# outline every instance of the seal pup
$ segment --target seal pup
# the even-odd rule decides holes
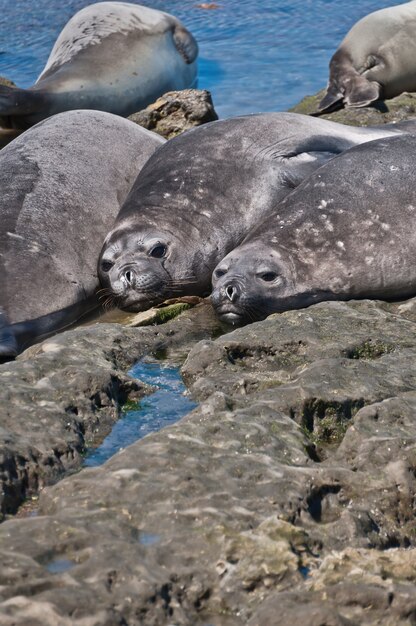
[[[0,85],[0,116],[8,117],[11,127],[26,128],[56,113],[73,109],[97,109],[125,116],[142,109],[168,91],[185,89],[194,85],[196,80],[198,47],[194,38],[178,19],[166,13],[143,6],[121,2],[100,2],[86,7],[74,15],[64,28],[54,45],[45,67],[34,85],[26,90]]]
[[[274,215],[249,234],[243,243],[223,259],[213,272],[213,290],[211,298],[214,309],[221,320],[235,325],[263,319],[271,313],[306,307],[320,301],[370,298],[386,300],[411,297],[416,294],[416,266],[414,262],[416,251],[416,182],[414,176],[414,157],[416,150],[416,137],[403,135],[374,141],[352,148],[327,163],[314,173],[276,207]]]
[[[344,105],[352,107],[364,107],[377,100],[393,98],[403,92],[416,90],[416,73],[415,69],[416,47],[416,0],[376,11],[359,20],[348,33],[331,59],[329,81],[326,94],[317,107],[319,112],[340,108]]]
[[[350,127],[321,119],[293,113],[267,113],[213,122],[187,132],[171,140],[155,152],[142,170],[104,243],[98,262],[99,279],[118,307],[130,311],[139,311],[172,297],[184,295],[204,295],[210,292],[211,273],[219,261],[242,241],[252,228],[265,218],[280,200],[318,167],[332,157],[356,144],[401,132],[399,127],[374,129]],[[404,125],[412,133],[415,124]]]
[[[65,327],[99,305],[95,292],[98,286],[96,265],[103,238],[112,224],[140,169],[155,149],[164,143],[164,139],[118,116],[98,111],[71,111],[54,116],[25,132],[0,152],[0,286],[0,354],[8,352],[12,355],[37,339]],[[11,349],[11,334],[14,338],[15,348]]]

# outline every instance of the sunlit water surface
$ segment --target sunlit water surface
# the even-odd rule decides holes
[[[313,93],[326,85],[329,60],[342,38],[358,19],[375,10],[399,3],[386,0],[287,0],[221,0],[202,2],[195,0],[148,0],[142,4],[172,13],[182,20],[196,37],[200,45],[199,87],[209,89],[212,93],[216,109],[220,117],[263,111],[278,111],[285,110],[296,104],[304,95]],[[13,80],[20,87],[29,87],[41,72],[54,42],[64,25],[75,12],[91,3],[86,0],[19,0],[15,2],[0,0],[0,74]],[[218,8],[203,8],[214,5]]]

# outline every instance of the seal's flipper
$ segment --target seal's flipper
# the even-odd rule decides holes
[[[363,107],[368,106],[372,103],[380,99],[381,95],[381,87],[379,83],[367,80],[363,75],[356,75],[346,84],[344,99],[346,105],[352,107]]]
[[[17,355],[18,351],[17,343],[6,316],[3,310],[0,308],[0,362],[3,360],[7,360],[13,358]]]
[[[44,99],[39,92],[12,87],[4,85],[0,85],[0,116],[12,116],[27,115],[41,111],[44,104]]]
[[[173,37],[176,48],[184,59],[187,64],[193,63],[196,59],[198,55],[198,45],[195,39],[189,31],[180,25],[176,25],[173,32]]]

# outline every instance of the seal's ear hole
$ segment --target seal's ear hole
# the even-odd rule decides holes
[[[114,265],[115,264],[111,261],[105,260],[101,262],[101,270],[106,273],[109,272]]]
[[[273,282],[278,276],[278,274],[274,272],[265,272],[261,274],[260,273],[259,278],[262,280],[266,282]]]
[[[152,248],[149,253],[150,256],[154,258],[163,258],[166,254],[167,250],[167,246],[163,244],[158,244]]]
[[[227,272],[227,270],[223,269],[216,269],[214,272],[214,277],[218,279],[225,275]]]

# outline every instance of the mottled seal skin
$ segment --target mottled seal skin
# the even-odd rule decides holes
[[[112,224],[140,169],[156,148],[165,142],[162,138],[118,116],[98,111],[73,111],[57,115],[28,130],[0,152],[0,285],[0,352],[13,354],[35,340],[64,327],[99,305],[95,293],[98,286],[96,265],[103,238]],[[9,350],[11,333],[17,349]]]
[[[190,294],[203,295],[210,292],[212,270],[227,253],[241,243],[250,230],[262,220],[281,199],[324,162],[353,145],[400,132],[400,127],[373,129],[349,127],[324,120],[292,113],[269,113],[214,122],[190,131],[170,141],[155,152],[141,172],[105,241],[98,264],[99,278],[104,288],[111,294],[116,305],[126,310],[140,311],[171,297]],[[410,123],[403,128],[412,132],[415,125]]]
[[[100,2],[86,7],[74,15],[61,32],[52,50],[46,65],[35,84],[27,90],[4,86],[0,86],[0,116],[8,116],[10,125],[16,128],[26,128],[56,113],[74,109],[94,109],[106,111],[123,116],[127,116],[145,107],[167,91],[184,89],[193,86],[196,80],[198,47],[195,40],[178,19],[166,13],[135,4],[119,2]]]
[[[330,61],[330,75],[326,94],[318,106],[320,112],[345,106],[356,107],[367,106],[376,100],[392,98],[403,92],[416,90],[416,73],[415,69],[416,47],[416,0],[373,12],[357,22],[345,37]]]
[[[416,137],[405,135],[378,140],[350,149],[327,163],[314,173],[276,207],[274,215],[248,235],[244,242],[223,259],[213,272],[212,304],[221,320],[235,325],[263,319],[271,313],[306,307],[322,300],[343,300],[369,298],[388,300],[413,296],[416,292],[416,266],[414,262],[416,251],[416,183],[414,175],[414,156],[416,152]]]

